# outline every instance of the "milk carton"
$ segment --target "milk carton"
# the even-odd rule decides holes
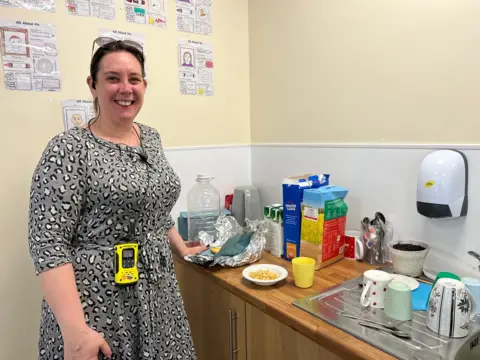
[[[266,238],[265,251],[266,251],[277,257],[282,257],[283,253],[283,212],[283,208],[280,203],[271,205],[265,206],[264,211],[264,219],[267,231],[266,230],[265,237]]]
[[[329,174],[304,174],[304,175],[288,177],[284,179],[282,184],[283,196],[283,229],[284,233],[283,250],[284,258],[290,261],[294,258],[300,256],[300,240],[301,226],[302,210],[303,192],[305,189],[318,188],[329,184]]]

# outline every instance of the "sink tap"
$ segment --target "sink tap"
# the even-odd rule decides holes
[[[468,254],[480,261],[480,255],[474,251],[468,251]],[[480,272],[480,265],[478,267]]]

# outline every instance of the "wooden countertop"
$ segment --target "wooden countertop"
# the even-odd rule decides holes
[[[292,305],[294,300],[320,292],[358,276],[362,275],[365,270],[377,267],[355,261],[342,260],[316,271],[313,286],[308,289],[301,289],[294,285],[293,275],[291,263],[285,260],[277,258],[265,252],[262,259],[255,263],[266,263],[280,265],[288,270],[288,278],[270,287],[262,287],[254,284],[243,278],[242,271],[246,266],[235,268],[225,268],[218,266],[211,268],[198,265],[176,258],[193,270],[204,273],[216,283],[281,322],[293,328],[332,352],[346,359],[393,360],[395,358],[376,348],[313,316],[303,310]]]

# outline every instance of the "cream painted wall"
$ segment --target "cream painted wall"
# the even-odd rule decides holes
[[[283,0],[249,1],[251,76],[251,131],[253,143],[276,142],[298,142],[449,143],[478,143],[480,139],[480,110],[479,104],[480,62],[480,49],[478,45],[480,2],[476,0],[380,0],[350,1],[306,0],[299,2]]]
[[[160,130],[165,146],[184,146],[241,143],[246,144],[250,142],[249,117],[249,79],[245,74],[249,72],[248,6],[245,0],[218,0],[213,2],[213,35],[207,36],[176,32],[175,1],[168,0],[169,28],[164,30],[144,25],[129,24],[125,21],[120,0],[117,0],[117,20],[111,21],[67,15],[63,0],[57,0],[57,12],[53,14],[36,11],[0,7],[0,18],[13,20],[20,19],[55,24],[57,28],[62,86],[62,91],[58,93],[7,91],[3,85],[3,75],[0,71],[0,98],[3,118],[25,119],[14,123],[18,126],[25,125],[39,140],[32,139],[31,145],[38,149],[51,134],[62,130],[61,100],[68,98],[91,98],[85,81],[88,74],[93,39],[99,36],[99,28],[111,28],[145,34],[149,85],[144,107],[137,120]],[[185,38],[212,43],[214,52],[214,67],[215,97],[180,96],[178,88],[177,39]],[[15,137],[10,140],[16,142]]]
[[[0,225],[1,233],[0,310],[0,359],[35,359],[41,295],[28,252],[26,229],[30,180],[33,169],[47,141],[63,129],[61,100],[69,98],[90,98],[85,80],[87,75],[92,43],[101,28],[111,28],[145,34],[150,86],[144,107],[136,120],[158,128],[166,147],[177,147],[228,144],[250,144],[249,100],[249,80],[248,5],[246,0],[213,0],[213,33],[210,37],[176,32],[175,1],[168,0],[169,28],[164,30],[143,25],[128,24],[124,19],[122,1],[116,0],[117,20],[109,21],[67,15],[63,0],[56,0],[56,14],[0,7],[0,19],[22,20],[56,24],[59,45],[62,89],[59,93],[8,91],[3,86],[3,74],[0,69],[0,117],[2,128],[3,150],[0,154],[1,173],[0,182]],[[179,96],[177,75],[177,39],[186,38],[209,42],[213,45],[215,69],[215,97]],[[179,174],[188,175],[181,199],[191,183],[191,170],[188,161],[195,161],[202,171],[225,176],[216,183],[223,192],[230,191],[236,183],[232,179],[244,182],[250,179],[250,154],[248,146],[237,150],[220,150],[224,155],[241,162],[241,166],[215,166],[218,152],[203,149],[166,153]],[[178,210],[184,206],[179,201]],[[226,177],[222,170],[230,173]]]
[[[381,210],[393,224],[397,239],[419,239],[431,245],[433,254],[442,251],[449,260],[478,275],[478,261],[467,254],[469,250],[480,251],[476,224],[480,211],[480,193],[475,186],[479,181],[480,173],[477,168],[480,158],[480,47],[478,41],[480,30],[480,2],[476,0],[362,0],[306,0],[299,2],[280,0],[249,1],[251,102],[252,184],[259,188],[264,205],[281,202],[282,197],[281,182],[287,176],[309,172],[330,174],[332,183],[349,188],[347,224],[350,229],[358,229],[362,218]],[[446,147],[464,149],[469,162],[469,215],[464,219],[432,220],[419,215],[416,210],[416,185],[420,162],[429,151]],[[445,270],[449,270],[448,265],[441,263]]]

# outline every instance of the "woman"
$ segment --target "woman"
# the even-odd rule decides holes
[[[30,252],[44,293],[39,342],[39,359],[91,360],[101,358],[124,360],[151,359],[196,359],[188,322],[174,272],[171,249],[180,256],[203,251],[204,247],[188,248],[179,235],[169,214],[180,193],[179,179],[165,157],[158,132],[150,127],[133,122],[142,106],[146,87],[144,54],[138,44],[103,38],[95,42],[102,45],[92,57],[88,82],[98,115],[84,127],[76,127],[54,137],[46,147],[33,175],[30,198],[29,235]],[[126,285],[117,280],[115,246],[124,243],[138,244],[138,280]]]

